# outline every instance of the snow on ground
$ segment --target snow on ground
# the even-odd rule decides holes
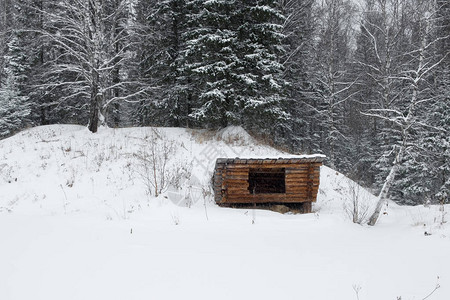
[[[353,224],[348,214],[352,200],[358,199],[361,210],[370,210],[376,199],[344,176],[326,167],[322,167],[319,197],[312,214],[300,215],[281,214],[262,210],[220,208],[210,201],[209,184],[216,157],[278,157],[287,155],[257,142],[240,128],[230,127],[218,133],[172,128],[101,129],[96,135],[79,126],[55,125],[30,129],[0,142],[0,299],[12,300],[19,299],[239,299],[396,299],[401,296],[401,300],[424,299],[439,283],[440,287],[428,299],[450,299],[450,231],[445,214],[450,207],[428,206],[406,207],[389,204],[376,227]],[[145,174],[145,159],[151,158],[152,150],[160,158],[167,154],[168,175],[177,180],[156,198],[147,190],[151,185]]]

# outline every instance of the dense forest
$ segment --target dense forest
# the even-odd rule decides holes
[[[138,126],[169,126],[216,129],[232,125],[241,126],[260,139],[296,153],[322,153],[328,156],[327,164],[377,192],[390,190],[390,197],[401,204],[418,204],[445,200],[450,192],[450,0],[214,0],[0,0],[0,138],[7,137],[26,127],[59,123],[85,124],[94,134],[101,125],[113,127]]]

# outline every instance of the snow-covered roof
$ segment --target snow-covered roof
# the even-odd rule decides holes
[[[217,164],[228,164],[232,163],[237,164],[244,164],[261,163],[284,164],[294,164],[298,163],[317,162],[323,162],[326,158],[326,156],[321,154],[316,154],[312,155],[301,155],[289,157],[275,157],[253,158],[238,158],[240,157],[232,158],[218,158],[216,161]]]

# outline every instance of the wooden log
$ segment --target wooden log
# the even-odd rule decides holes
[[[233,203],[250,204],[257,203],[255,204],[264,203],[298,203],[309,202],[309,199],[307,199],[303,197],[265,197],[243,198],[232,198],[228,197],[224,199],[223,199],[222,203]]]
[[[244,178],[239,179],[233,178],[229,178],[224,181],[228,184],[246,184],[248,185],[249,183],[247,179],[242,179]]]
[[[313,180],[318,181],[320,180],[319,176],[315,176],[311,177],[312,176],[307,176],[301,175],[303,176],[287,176],[286,175],[285,180],[291,181],[295,180],[302,181],[309,181]]]
[[[310,184],[311,183],[305,182],[286,182],[285,187],[287,188],[285,189],[292,188],[308,188]],[[315,184],[313,182],[312,187],[316,187],[320,185],[318,184],[319,183]]]
[[[311,187],[307,184],[295,184],[297,185],[291,184],[293,185],[286,185],[286,189],[295,189],[293,190],[302,189],[308,189]],[[318,185],[312,185],[312,189],[316,188],[316,189],[320,186]]]
[[[302,205],[302,213],[311,213],[312,211],[312,203],[310,202],[304,202]]]
[[[293,172],[286,172],[286,176],[300,175],[304,175],[308,174],[309,176],[310,172],[309,173],[307,169],[298,169]],[[320,175],[320,171],[316,170],[318,171],[316,171],[311,172],[315,175]]]
[[[287,192],[286,194],[304,195],[307,196],[309,195],[309,191],[306,189],[302,189],[304,190],[289,190],[285,191]]]
[[[285,169],[281,168],[250,168],[249,171],[249,173],[253,173],[260,174],[258,173],[269,174],[273,174],[271,173],[278,174],[283,174],[285,173]]]
[[[311,184],[314,186],[318,186],[319,184],[319,182],[317,181],[310,181],[290,180],[286,180],[285,182],[285,186],[288,187],[288,186],[293,187],[309,186]]]
[[[226,170],[226,175],[231,174],[248,174],[249,172],[249,170],[247,169],[235,169],[231,170]]]
[[[248,180],[248,175],[229,175],[229,177],[228,175],[224,181],[232,179],[230,180]]]
[[[227,173],[227,174],[225,178],[226,179],[232,177],[241,177],[248,178],[249,174],[248,172],[236,173],[238,172],[235,172],[231,173]]]
[[[295,192],[304,191],[306,192],[308,189],[309,188],[305,186],[297,187],[289,186],[287,187],[286,188],[286,192],[291,193]]]
[[[320,179],[319,177],[308,178],[310,177],[285,177],[285,181],[288,182],[293,182],[291,183],[300,182],[310,182],[317,183],[321,180]]]
[[[305,180],[309,179],[308,175],[306,174],[294,174],[296,175],[288,174],[290,175],[286,175],[285,178],[287,180]]]
[[[313,179],[318,179],[320,178],[320,174],[319,173],[315,174],[301,173],[297,173],[299,174],[286,174],[286,178],[293,178],[306,179],[315,178]]]
[[[229,199],[241,199],[243,200],[250,201],[253,199],[261,199],[266,198],[270,200],[272,200],[275,198],[283,199],[296,198],[306,198],[308,194],[304,193],[288,193],[290,194],[284,193],[260,194],[252,194],[240,193],[242,194],[234,193],[226,193],[226,197]]]
[[[299,175],[295,174],[297,175],[286,175],[285,178],[287,180],[308,180],[312,179],[317,181],[321,178],[318,176],[314,176],[312,177],[308,174],[303,174]]]
[[[269,164],[265,163],[256,163],[258,164],[246,163],[248,164],[243,164],[227,165],[226,169],[229,170],[233,169],[234,170],[240,169],[257,168],[284,168],[291,171],[294,170],[304,170],[308,169],[308,165],[307,164],[303,164],[295,165],[287,163],[288,164],[274,163]],[[321,165],[320,163],[318,167]]]

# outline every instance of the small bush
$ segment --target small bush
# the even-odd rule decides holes
[[[366,223],[367,221],[369,206],[369,199],[364,194],[364,189],[357,183],[349,179],[348,181],[349,191],[349,198],[347,198],[344,204],[344,209],[346,213],[352,221],[353,223],[360,224]]]

